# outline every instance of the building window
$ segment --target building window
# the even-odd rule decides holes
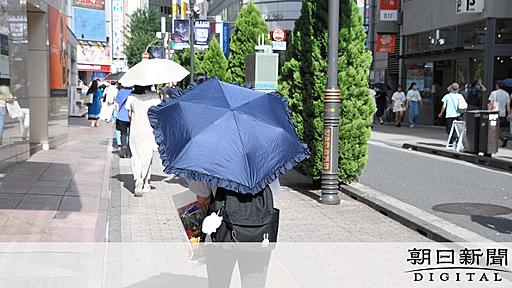
[[[483,50],[485,42],[486,36],[486,30],[487,30],[485,22],[474,23],[460,26],[458,27],[457,38],[457,47],[461,47],[467,50],[475,50],[473,49]]]
[[[496,22],[496,43],[499,44],[512,44],[512,19],[498,19]]]

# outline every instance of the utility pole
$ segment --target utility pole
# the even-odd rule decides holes
[[[190,64],[190,82],[192,82],[194,78],[194,62],[195,54],[194,49],[195,43],[195,35],[194,31],[195,27],[194,28],[195,11],[194,13],[195,0],[189,0],[190,18],[190,34],[189,38],[190,44],[190,59],[191,63]]]
[[[322,194],[320,200],[321,204],[336,205],[340,204],[339,192],[338,165],[339,119],[340,121],[340,91],[338,87],[338,51],[339,47],[338,43],[339,23],[339,0],[329,0],[328,15],[329,15],[328,30],[329,37],[328,54],[328,81],[324,96],[324,122],[323,145],[323,153],[322,157],[323,167],[321,184]]]

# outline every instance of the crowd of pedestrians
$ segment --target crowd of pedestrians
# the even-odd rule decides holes
[[[486,110],[498,112],[500,129],[500,138],[502,142],[502,147],[506,147],[508,141],[512,135],[511,115],[512,109],[512,90],[507,85],[506,81],[499,81],[496,83],[495,90],[490,93],[487,104],[482,101],[484,92],[488,90],[483,84],[481,78],[462,88],[458,83],[453,83],[447,87],[447,93],[441,99],[440,112],[435,115],[445,123],[447,133],[450,133],[453,122],[457,120],[462,120],[463,114],[467,111],[481,110],[484,103]],[[422,113],[423,101],[422,94],[418,89],[416,83],[411,83],[409,89],[405,92],[402,85],[398,85],[389,99],[387,96],[388,91],[384,88],[378,89],[375,84],[371,90],[371,94],[374,98],[376,103],[376,119],[380,124],[384,124],[383,116],[387,115],[388,121],[392,121],[393,117],[396,126],[401,127],[405,118],[410,128],[414,128]],[[393,114],[386,114],[387,111],[392,111]]]

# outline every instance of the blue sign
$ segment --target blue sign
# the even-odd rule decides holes
[[[230,41],[229,28],[229,24],[227,23],[223,23],[223,40],[222,38],[223,44],[223,51],[226,58],[227,59],[229,58],[230,46]]]
[[[82,8],[74,7],[74,32],[79,40],[84,40],[99,41],[106,42],[105,16],[105,11],[101,10]]]

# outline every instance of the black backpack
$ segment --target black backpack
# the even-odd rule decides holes
[[[276,242],[277,238],[279,222],[279,210],[273,207],[273,197],[271,189],[268,187],[254,195],[238,193],[219,187],[216,192],[213,200],[210,205],[208,215],[212,212],[216,212],[220,211],[219,216],[223,217],[221,226],[211,236],[213,242],[262,242],[267,239],[270,242]]]

